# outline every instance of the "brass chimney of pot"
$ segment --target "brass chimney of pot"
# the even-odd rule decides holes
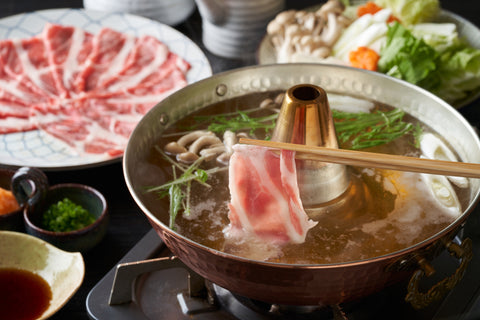
[[[274,141],[332,148],[339,148],[333,120],[326,93],[323,89],[317,86],[308,84],[300,84],[292,87],[286,91],[274,132],[271,140]],[[302,160],[296,159],[298,183],[302,202],[306,209],[318,206],[331,201],[339,197],[348,189],[350,181],[346,166],[344,165],[311,160]]]

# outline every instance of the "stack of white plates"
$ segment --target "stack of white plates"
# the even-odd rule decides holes
[[[203,34],[202,39],[205,46],[210,52],[219,56],[230,58],[240,58],[250,56],[254,54],[266,32],[267,25],[285,6],[285,0],[223,0],[222,18],[217,21],[212,22],[208,15],[204,13],[204,9],[199,7],[202,18]]]
[[[129,13],[142,16],[153,19],[168,25],[176,25],[187,19],[193,12],[196,6],[194,0],[83,0],[83,2],[85,9],[110,12],[116,12]]]

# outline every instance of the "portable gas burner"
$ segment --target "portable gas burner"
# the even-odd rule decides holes
[[[116,267],[108,272],[105,276],[90,292],[86,301],[89,318],[102,320],[107,319],[125,320],[130,319],[235,319],[243,320],[286,319],[343,319],[428,319],[440,320],[452,319],[471,320],[480,318],[480,275],[477,271],[480,267],[480,241],[477,230],[479,220],[475,215],[476,210],[457,238],[469,237],[473,244],[473,257],[461,281],[445,297],[423,309],[417,310],[404,300],[407,292],[407,283],[402,282],[360,300],[333,306],[290,306],[267,303],[240,296],[202,278],[189,269],[177,258],[173,256],[153,229],[123,257]],[[458,265],[458,261],[454,259],[445,251],[431,263],[437,271],[431,279],[425,279],[426,287],[450,275]]]

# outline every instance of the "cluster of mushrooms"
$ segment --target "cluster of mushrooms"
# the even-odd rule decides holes
[[[164,147],[164,151],[168,154],[175,156],[177,161],[181,163],[190,164],[194,162],[201,157],[204,157],[206,161],[210,161],[215,157],[219,163],[227,164],[233,151],[232,147],[237,142],[237,138],[236,134],[228,130],[224,133],[223,141],[212,132],[205,130],[197,130],[180,137],[177,141],[173,141],[169,143]]]
[[[240,132],[236,133],[229,130],[225,131],[222,141],[214,132],[206,130],[196,130],[181,136],[178,140],[170,142],[164,146],[164,151],[168,154],[174,156],[178,162],[186,164],[191,164],[201,157],[204,157],[205,161],[209,161],[215,159],[219,164],[228,165],[230,157],[233,153],[233,147],[241,137],[248,138],[252,138],[245,132]],[[279,112],[282,101],[284,97],[284,93],[280,93],[274,98],[266,98],[259,104],[259,108],[266,108],[272,110],[272,112]]]
[[[290,10],[279,13],[267,26],[267,32],[277,53],[277,63],[295,62],[298,57],[312,57],[320,59],[324,59],[330,56],[332,51],[332,47],[340,36],[343,30],[351,24],[352,20],[343,14],[345,10],[345,5],[339,0],[329,0],[317,10],[313,12],[302,10]]]

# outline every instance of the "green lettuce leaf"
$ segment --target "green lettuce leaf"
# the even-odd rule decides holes
[[[427,28],[422,28],[422,35],[418,37],[397,22],[389,26],[386,43],[381,52],[381,57],[378,64],[379,71],[386,74],[420,86],[452,104],[466,98],[475,90],[480,89],[480,50],[472,47],[456,36],[456,30],[451,28],[443,30],[436,29],[432,35],[426,32]],[[450,35],[446,30],[453,30],[454,35]]]
[[[397,22],[388,27],[386,45],[382,48],[378,65],[379,71],[386,74],[409,82],[431,90],[435,89],[439,84],[437,73],[438,72],[437,63],[439,55],[434,49],[425,43],[422,39],[418,39],[413,36],[410,31]]]
[[[449,48],[441,54],[439,61],[440,66],[439,71],[439,78],[442,84],[436,89],[431,91],[436,94],[448,102],[451,103],[467,98],[471,92],[480,89],[480,50],[471,47],[465,44]]]

